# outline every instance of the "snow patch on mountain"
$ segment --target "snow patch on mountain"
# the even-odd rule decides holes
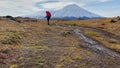
[[[87,18],[85,19],[89,18],[87,19],[92,18],[98,18],[102,17],[98,15],[88,11],[82,8],[75,4],[71,4],[71,5],[66,6],[63,8],[59,10],[55,11],[51,11],[52,17],[53,18],[67,19],[71,20],[74,19],[78,19]],[[45,11],[39,11],[33,14],[28,16],[28,17],[37,18],[42,18],[42,19],[46,16]]]

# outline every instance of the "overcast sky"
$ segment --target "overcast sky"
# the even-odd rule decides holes
[[[111,16],[109,17],[114,16],[119,16],[120,14],[120,0],[0,0],[0,15],[11,15],[15,16],[24,15],[28,15],[36,12],[42,10],[57,10],[62,8],[67,5],[72,4],[76,4],[83,8],[84,8],[94,13],[99,14],[99,15],[108,17]]]

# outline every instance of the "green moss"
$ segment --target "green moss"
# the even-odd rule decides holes
[[[61,62],[66,62],[73,63],[74,61],[71,57],[67,56],[62,56],[60,59]]]
[[[19,61],[23,61],[25,58],[24,57],[20,57],[19,60]]]
[[[49,49],[48,46],[44,46],[36,45],[28,45],[27,47],[39,49]]]
[[[57,64],[55,68],[63,68],[65,66],[62,64]]]
[[[79,60],[83,57],[78,53],[77,52],[74,56],[75,61],[76,60]]]
[[[14,64],[9,67],[10,68],[18,68],[18,65],[16,64]]]
[[[22,63],[21,62],[20,67],[23,67],[25,64],[26,63]]]
[[[37,59],[37,63],[35,64],[39,65],[43,65],[45,61],[45,60],[42,56],[38,56]]]
[[[99,34],[96,32],[91,31],[87,31],[84,33],[90,36],[94,36],[99,37]]]

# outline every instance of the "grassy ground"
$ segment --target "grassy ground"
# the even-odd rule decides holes
[[[91,20],[83,21],[60,21],[54,20],[50,21],[53,23],[50,26],[46,25],[46,21],[44,20],[39,20],[36,22],[25,22],[19,23],[9,20],[0,20],[0,68],[100,68],[105,67],[107,68],[120,67],[119,62],[114,59],[114,58],[104,55],[102,55],[95,53],[88,49],[82,47],[82,41],[77,38],[74,34],[68,27],[62,26],[57,26],[62,23],[67,24],[72,24],[88,26],[95,27],[99,27],[95,25],[101,25],[101,23],[96,22],[97,20],[89,21]],[[84,31],[88,33],[85,33],[92,37],[96,36],[96,33],[90,32],[85,31],[86,29]],[[112,25],[108,27],[106,21],[105,22],[105,30],[109,30],[112,31],[114,30],[107,28],[110,27],[111,29]],[[118,23],[116,23],[116,28],[114,29],[118,28]],[[115,34],[119,34],[116,30]],[[109,26],[112,23],[108,23]],[[104,19],[107,20],[108,22],[108,19]],[[99,21],[101,22],[101,20],[98,20]],[[56,22],[56,26],[55,24]]]
[[[60,23],[68,24],[75,25],[86,26],[98,28],[108,31],[109,31],[118,35],[120,35],[120,28],[119,30],[120,26],[120,21],[118,21],[114,23],[113,23],[110,21],[114,18],[103,18],[105,19],[100,19],[86,20],[80,20],[66,21],[60,21]]]
[[[120,39],[119,41],[120,37],[120,21],[118,21],[114,23],[113,23],[110,21],[114,18],[105,18],[103,19],[86,20],[80,20],[66,21],[60,21],[60,23],[70,25],[76,25],[81,27],[85,32],[85,34],[97,40],[102,43],[109,48],[117,51],[120,52]],[[110,37],[112,36],[109,34],[110,32],[111,34],[119,36],[117,40],[117,37],[115,38]],[[100,30],[103,30],[109,32],[109,33],[108,33],[106,34],[103,33],[105,32],[100,32]]]

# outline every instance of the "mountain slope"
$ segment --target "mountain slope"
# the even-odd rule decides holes
[[[46,15],[45,11],[46,12],[45,10],[41,10],[43,11],[39,11],[34,13],[30,15],[26,15],[25,17],[36,18],[45,19]],[[56,11],[50,11],[53,16],[55,12]]]
[[[57,11],[56,12],[53,17],[56,18],[81,18],[86,17],[91,18],[100,17],[100,16],[90,12],[74,4],[70,5],[69,5],[65,7],[64,8]]]
[[[69,5],[59,10],[55,11],[51,11],[52,17],[52,18],[56,18],[59,19],[57,18],[70,20],[77,19],[86,19],[95,18],[99,18],[102,16],[97,15],[82,8],[77,5],[73,4],[72,4],[70,5]],[[42,18],[42,19],[46,16],[45,11],[39,11],[31,15],[28,15],[28,17],[37,18]]]

